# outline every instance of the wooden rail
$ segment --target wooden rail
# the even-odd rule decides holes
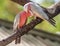
[[[36,36],[37,35],[43,38],[47,38],[53,41],[55,41],[60,42],[60,36],[59,35],[50,33],[43,30],[35,29],[34,29],[31,31],[27,33],[32,34]],[[8,29],[12,29],[12,27],[13,23],[5,20],[0,19],[0,25],[8,28]]]

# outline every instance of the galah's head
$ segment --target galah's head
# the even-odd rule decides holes
[[[31,14],[32,15],[33,14],[31,10],[31,4],[32,4],[34,3],[30,2],[24,5],[24,11],[26,11],[26,12]]]

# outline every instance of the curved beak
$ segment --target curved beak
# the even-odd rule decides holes
[[[30,10],[31,16],[32,16],[36,15],[35,14],[30,8],[29,12]]]

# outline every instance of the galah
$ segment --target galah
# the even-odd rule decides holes
[[[43,9],[38,3],[32,2],[28,2],[28,3],[24,5],[24,11],[29,12],[33,15],[33,16],[38,17],[49,22],[51,24],[56,27],[55,24],[56,21],[53,19],[51,18],[50,20],[50,16],[49,16],[45,13]]]
[[[15,18],[14,20],[13,29],[15,31],[19,31],[17,30],[21,29],[25,24],[26,26],[27,18],[31,16],[31,13],[29,12],[23,11],[19,13],[18,13]],[[20,38],[18,35],[15,41],[16,45],[18,43],[20,43],[21,36]],[[21,31],[20,30],[20,32],[21,32]]]

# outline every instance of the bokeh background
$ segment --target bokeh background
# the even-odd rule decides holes
[[[3,19],[8,21],[13,22],[14,20],[15,15],[19,13],[19,12],[23,10],[23,7],[20,5],[9,0],[0,0],[0,19]],[[53,33],[60,32],[60,15],[57,16],[53,18],[56,20],[56,28],[54,27],[46,21],[44,21],[36,26],[35,28],[40,29]],[[56,3],[60,0],[31,0],[38,3],[42,6],[47,8],[48,7],[55,3]],[[30,18],[29,18],[27,23],[29,23],[33,18],[34,17]]]

